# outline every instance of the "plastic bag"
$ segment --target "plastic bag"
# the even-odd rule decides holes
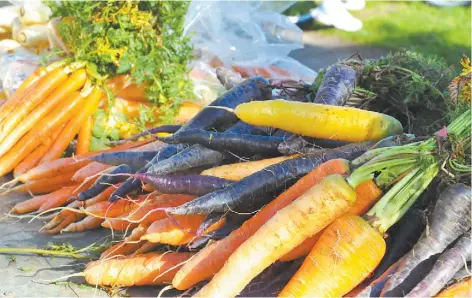
[[[21,47],[17,47],[8,51],[4,51],[0,56],[0,69],[3,69],[0,73],[0,80],[3,91],[8,99],[12,96],[25,79],[37,69],[40,64],[40,57],[32,53]],[[2,48],[0,43],[0,49]]]
[[[193,64],[193,67],[189,75],[193,82],[194,93],[196,97],[199,102],[199,104],[206,105],[214,100],[221,94],[226,91],[217,78],[215,69],[208,64],[202,61],[198,61]]]
[[[283,57],[295,49],[303,48],[303,31],[278,12],[269,10],[270,6],[260,1],[192,1],[190,5],[186,16],[184,34],[192,36],[192,43],[196,48],[213,53],[227,66],[235,61],[254,60],[263,57]]]

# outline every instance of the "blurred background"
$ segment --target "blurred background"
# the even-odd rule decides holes
[[[367,1],[363,9],[356,11],[348,11],[352,16],[362,21],[362,28],[354,32],[349,32],[325,25],[311,18],[298,24],[304,31],[304,37],[305,49],[296,50],[290,55],[308,66],[316,70],[331,64],[340,59],[347,58],[357,52],[364,58],[375,58],[395,50],[404,49],[419,52],[423,54],[434,54],[445,59],[448,64],[460,67],[459,61],[463,54],[470,55],[471,51],[471,8],[470,1]],[[299,1],[283,13],[288,16],[308,15],[311,10],[321,5],[321,1]]]

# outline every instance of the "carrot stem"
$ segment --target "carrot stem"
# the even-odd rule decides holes
[[[0,253],[7,254],[7,253],[22,254],[26,253],[35,254],[48,255],[53,256],[57,256],[70,257],[78,259],[86,259],[84,258],[90,259],[89,257],[79,254],[71,252],[67,252],[50,250],[39,249],[29,248],[0,248]]]

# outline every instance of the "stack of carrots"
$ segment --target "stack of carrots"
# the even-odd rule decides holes
[[[391,227],[417,207],[420,197],[440,171],[441,165],[454,173],[470,171],[469,160],[462,149],[470,139],[470,109],[447,126],[447,134],[421,140],[405,134],[399,121],[385,114],[342,106],[353,92],[356,81],[356,71],[340,63],[327,72],[313,103],[271,99],[269,82],[261,78],[251,78],[231,89],[168,137],[154,137],[159,140],[130,141],[104,152],[80,153],[73,157],[44,160],[15,176],[15,180],[25,183],[11,190],[45,194],[22,202],[11,208],[14,213],[38,212],[38,218],[47,213],[54,216],[40,230],[46,233],[77,232],[101,227],[122,232],[125,236],[102,253],[100,259],[89,264],[82,274],[89,284],[105,286],[161,285],[171,283],[177,290],[193,290],[195,297],[235,297],[244,291],[258,275],[275,263],[299,264],[277,290],[279,297],[328,296],[345,296],[380,287],[381,295],[422,290],[413,286],[405,289],[402,282],[421,261],[414,253],[403,252],[404,258],[392,258],[380,273],[375,270],[390,253],[384,239]],[[429,256],[442,254],[444,260],[452,258],[453,252],[467,252],[471,224],[458,218],[470,218],[470,187],[457,183],[441,193],[432,218],[450,218],[447,233],[436,219],[430,233],[422,235],[414,249]],[[448,274],[445,282],[428,291],[429,297],[437,294],[455,274]],[[46,179],[57,182],[48,188],[32,188]],[[443,143],[450,154],[438,154],[438,141]],[[432,236],[442,240],[442,244],[432,248]],[[425,285],[438,276],[423,276]],[[462,267],[455,263],[449,271],[455,273]],[[284,156],[282,148],[291,148],[291,153]],[[373,281],[368,276],[385,273]],[[99,92],[93,89],[87,97]],[[245,157],[239,163],[234,157]]]

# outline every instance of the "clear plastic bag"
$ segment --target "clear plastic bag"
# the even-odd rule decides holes
[[[196,61],[193,65],[191,72],[189,74],[190,79],[191,77],[193,83],[194,93],[196,97],[199,102],[199,104],[206,105],[214,100],[221,94],[226,91],[217,78],[215,69],[205,62],[201,61]]]
[[[303,48],[303,31],[278,12],[271,9],[271,5],[266,4],[262,1],[192,1],[187,11],[184,34],[191,34],[193,45],[198,49],[211,52],[217,56],[227,66],[235,61],[255,60],[261,57],[279,57],[286,56],[294,49]]]
[[[33,54],[27,51],[23,48],[19,47],[11,52],[7,52],[0,56],[0,69],[2,69],[2,72],[0,72],[0,81],[5,95],[9,98],[13,95],[18,87],[22,84],[24,80],[38,68],[40,64],[40,60],[39,56]]]

